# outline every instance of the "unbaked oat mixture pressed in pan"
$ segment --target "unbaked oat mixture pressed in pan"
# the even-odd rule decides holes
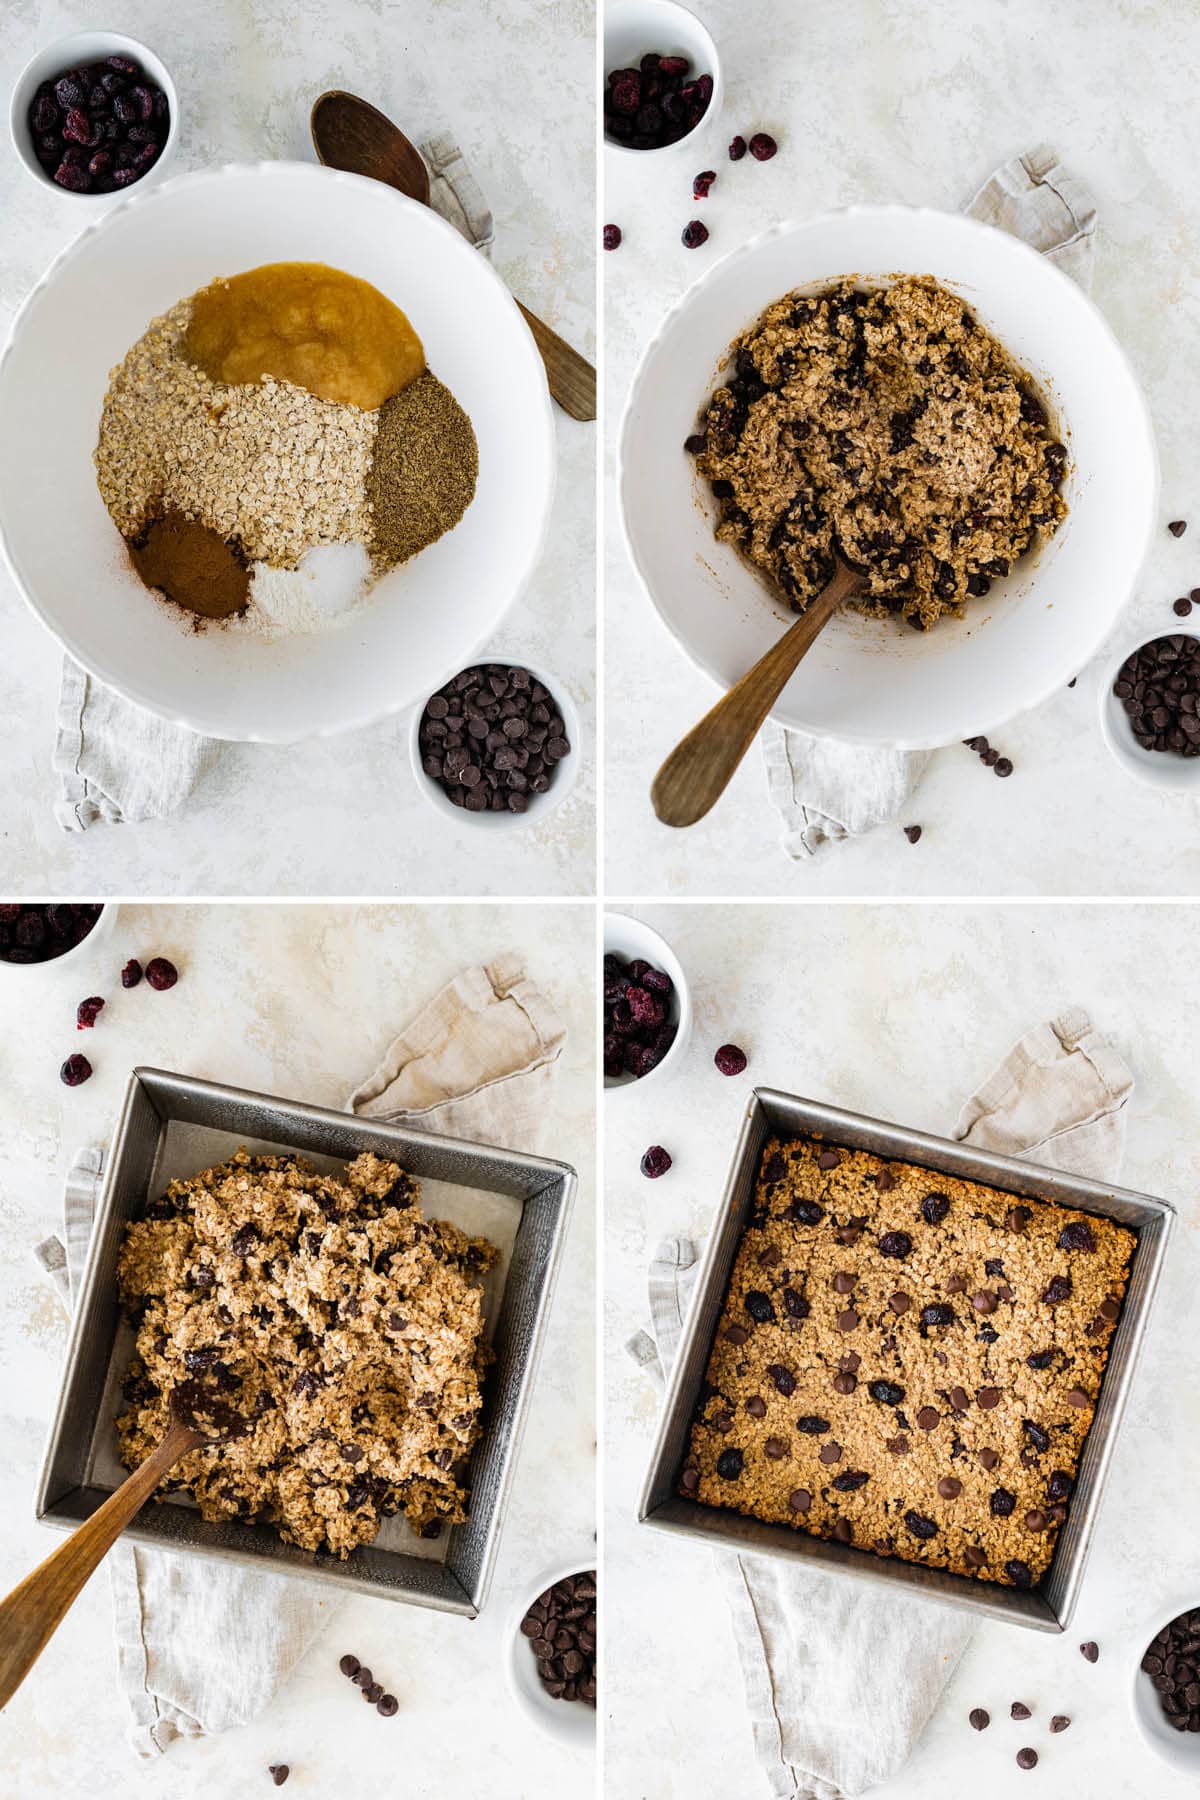
[[[773,1141],[764,1150],[752,1217],[736,1259],[679,1485],[683,1496],[876,1552],[1022,1588],[1034,1586],[1048,1571],[1092,1418],[1136,1243],[1135,1233],[1109,1220],[1042,1201],[1022,1201],[977,1184],[812,1141]]]
[[[169,1394],[180,1387],[187,1411],[199,1415],[226,1408],[239,1417],[240,1436],[185,1455],[163,1486],[194,1496],[204,1518],[272,1521],[286,1541],[343,1555],[375,1538],[382,1518],[400,1512],[427,1537],[468,1516],[462,1471],[480,1432],[481,1374],[486,1362],[482,1282],[498,1251],[447,1222],[422,1216],[419,1185],[397,1165],[364,1153],[337,1176],[320,1175],[298,1157],[252,1156],[241,1150],[227,1163],[171,1185],[128,1230],[117,1271],[122,1302],[137,1331],[136,1354],[125,1383],[126,1409],[117,1421],[121,1459],[133,1468],[159,1443],[167,1430]]]
[[[1046,410],[1025,375],[958,297],[927,276],[906,276],[871,294],[844,280],[813,296],[790,294],[772,304],[732,346],[736,371],[711,397],[697,437],[688,441],[721,506],[717,537],[734,545],[802,612],[832,576],[834,545],[863,573],[866,610],[898,613],[919,630],[979,597],[1044,535],[1051,535],[1067,512],[1059,491],[1068,461],[1065,447],[1050,437]]]

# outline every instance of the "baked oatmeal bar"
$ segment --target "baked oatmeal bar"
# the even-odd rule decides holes
[[[425,1536],[467,1517],[461,1470],[480,1432],[480,1376],[485,1363],[482,1279],[499,1254],[492,1245],[421,1213],[419,1184],[395,1164],[364,1153],[337,1176],[320,1175],[297,1156],[252,1156],[241,1149],[227,1163],[171,1185],[127,1231],[118,1267],[120,1298],[137,1332],[136,1355],[123,1388],[129,1408],[116,1420],[122,1461],[133,1468],[160,1442],[168,1426],[168,1396],[177,1388],[191,1414],[236,1413],[241,1435],[183,1457],[162,1487],[191,1494],[205,1519],[269,1520],[289,1543],[344,1555],[375,1537],[381,1518],[400,1511]]]
[[[1053,533],[1067,510],[1058,491],[1068,462],[1065,447],[1050,437],[1046,412],[1026,376],[959,298],[928,276],[907,276],[871,294],[844,280],[813,296],[789,295],[772,304],[734,344],[735,372],[713,395],[703,419],[699,471],[710,480],[722,511],[716,537],[733,544],[802,612],[832,575],[834,546],[864,572],[867,610],[898,612],[920,630],[979,596],[1040,538]]]
[[[752,1218],[737,1255],[679,1485],[684,1496],[895,1557],[1027,1589],[1048,1570],[1093,1415],[1137,1235],[1115,1222],[1044,1201],[1020,1201],[982,1185],[808,1140],[772,1140],[763,1151]]]

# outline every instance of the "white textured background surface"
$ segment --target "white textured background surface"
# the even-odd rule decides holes
[[[778,4],[778,0],[705,0],[698,8],[717,40],[726,82],[725,110],[690,157],[606,157],[604,218],[622,226],[625,243],[603,258],[610,447],[638,357],[667,309],[708,266],[770,223],[853,202],[903,202],[959,209],[998,162],[1046,140],[1096,191],[1101,223],[1093,294],[1122,342],[1149,397],[1163,469],[1163,520],[1193,516],[1191,532],[1176,543],[1162,527],[1120,631],[1174,629],[1170,600],[1200,583],[1200,450],[1193,405],[1200,378],[1200,250],[1195,223],[1200,160],[1191,72],[1200,58],[1200,11],[1183,0],[1109,0],[1099,8],[1085,0],[919,0],[841,0],[835,5]],[[612,517],[607,537],[607,889],[620,894],[996,894],[1191,893],[1200,885],[1196,804],[1144,789],[1114,767],[1098,734],[1096,664],[1080,674],[1077,686],[993,735],[1016,772],[1000,782],[958,745],[937,755],[905,820],[796,866],[783,853],[758,751],[753,750],[713,815],[684,834],[657,825],[648,802],[649,781],[663,756],[714,700],[714,690],[674,646],[634,579]],[[773,162],[727,161],[729,137],[768,129],[781,144]],[[683,249],[678,233],[693,216],[710,224],[710,241],[696,252]],[[692,202],[691,177],[704,166],[719,172],[709,200]],[[910,848],[898,824],[921,822],[922,842]]]
[[[426,1800],[478,1793],[481,1770],[489,1800],[590,1793],[588,1760],[540,1736],[509,1700],[500,1655],[512,1598],[554,1561],[588,1549],[594,1524],[593,922],[590,907],[508,908],[487,905],[432,913],[409,907],[123,907],[114,938],[82,976],[35,983],[29,1001],[0,979],[0,1517],[0,1592],[6,1592],[55,1546],[56,1536],[32,1521],[34,1482],[57,1389],[66,1335],[65,1314],[30,1256],[31,1246],[60,1224],[62,1175],[78,1143],[109,1140],[129,1070],[140,1061],[339,1108],[409,1017],[463,966],[513,948],[563,1016],[569,1032],[556,1083],[549,1151],[578,1167],[581,1185],[524,1437],[489,1605],[474,1623],[379,1600],[351,1599],[262,1718],[221,1738],[177,1744],[153,1765],[138,1765],[124,1740],[128,1719],[116,1683],[107,1576],[97,1573],[0,1721],[0,1795],[6,1800],[48,1795],[94,1800],[135,1792],[179,1800],[226,1800],[271,1789],[266,1765],[285,1760],[294,1769],[286,1793],[328,1800],[397,1795]],[[74,1029],[74,1006],[86,991],[108,996],[108,1007],[85,1045],[96,1072],[87,1085],[70,1091],[57,1080],[58,1063],[84,1042]],[[390,1722],[369,1713],[335,1665],[348,1649],[383,1675],[401,1703]],[[177,961],[181,981],[167,994],[119,988],[118,971],[127,958],[161,953]]]
[[[396,720],[331,740],[290,747],[228,746],[185,814],[160,823],[63,836],[52,815],[56,781],[50,767],[60,654],[0,569],[0,890],[11,892],[193,894],[582,893],[594,888],[594,426],[574,422],[556,408],[559,481],[546,549],[532,583],[504,621],[487,655],[527,660],[558,676],[584,715],[585,779],[545,825],[499,836],[445,824],[414,791],[403,730]],[[172,174],[240,159],[313,158],[307,120],[313,99],[326,88],[348,88],[382,108],[416,142],[440,128],[456,136],[491,205],[496,225],[495,264],[525,303],[586,354],[594,355],[593,115],[593,11],[587,0],[315,0],[216,0],[184,8],[159,0],[125,0],[111,22],[155,47],[172,72],[180,101],[180,137]],[[78,228],[82,203],[34,184],[9,147],[6,130],[0,158],[0,331],[46,265]],[[95,8],[49,0],[6,0],[0,11],[0,82],[6,118],[10,84],[34,50],[98,19]]]
[[[675,905],[636,909],[676,950],[692,985],[696,1024],[685,1062],[669,1083],[606,1108],[606,1385],[609,1791],[623,1800],[694,1800],[697,1795],[756,1800],[768,1792],[755,1764],[727,1613],[705,1548],[665,1538],[633,1523],[657,1413],[656,1393],[623,1353],[624,1340],[645,1321],[646,1264],[658,1240],[676,1231],[703,1236],[719,1199],[747,1097],[754,1084],[775,1087],[935,1132],[951,1131],[961,1102],[1028,1028],[1077,1001],[1114,1040],[1135,1074],[1122,1183],[1169,1198],[1181,1215],[1116,1453],[1075,1620],[1062,1639],[986,1622],[980,1628],[908,1768],[871,1793],[880,1800],[997,1800],[1040,1792],[1108,1800],[1179,1800],[1196,1789],[1142,1749],[1125,1702],[1148,1620],[1200,1602],[1196,1488],[1200,1477],[1200,1402],[1195,1344],[1200,1106],[1192,1076],[1197,1050],[1195,1003],[1200,967],[1193,912],[1179,907],[713,908]],[[723,1079],[711,1058],[724,1041],[741,1044],[750,1062],[741,1078]],[[637,1165],[648,1143],[662,1143],[675,1160],[666,1177],[647,1182]],[[1015,1751],[1030,1743],[1042,1757],[1034,1778],[1016,1769]],[[992,1728],[978,1736],[966,1723],[972,1706],[991,1711]],[[1102,1647],[1099,1663],[1087,1666],[1076,1646],[1091,1637]],[[1050,1737],[1047,1722],[1058,1711],[1074,1720],[1066,1734]],[[1007,1717],[1016,1698],[1036,1709],[1028,1725]]]

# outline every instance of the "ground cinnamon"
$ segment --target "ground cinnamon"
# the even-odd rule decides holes
[[[136,539],[129,540],[129,554],[138,573],[146,586],[159,589],[170,601],[204,619],[223,619],[245,611],[249,601],[250,576],[242,556],[219,533],[174,509],[167,509],[161,517],[150,522]]]

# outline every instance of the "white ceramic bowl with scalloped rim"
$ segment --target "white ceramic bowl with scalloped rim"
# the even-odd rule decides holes
[[[355,729],[423,698],[475,657],[534,568],[547,524],[554,482],[554,431],[543,363],[516,305],[493,267],[437,214],[375,181],[307,164],[270,163],[183,175],[143,193],[138,186],[59,256],[19,311],[0,368],[0,542],[17,583],[42,621],[89,672],[152,711],[217,738],[282,742]],[[475,498],[458,526],[410,562],[390,572],[340,629],[271,640],[228,628],[191,632],[176,611],[141,587],[97,490],[92,459],[108,374],[156,316],[219,276],[280,260],[322,261],[371,282],[405,311],[425,344],[429,366],[452,390],[471,418],[480,448]]]
[[[775,720],[817,735],[903,749],[934,747],[992,729],[1061,689],[1101,646],[1132,590],[1156,515],[1159,472],[1148,411],[1131,369],[1104,318],[1080,287],[1026,243],[965,216],[897,207],[857,207],[773,227],[711,268],[671,311],[645,353],[630,392],[621,431],[619,485],[624,529],[633,563],[663,622],[696,666],[725,690],[769,648],[793,616],[731,547],[714,541],[715,505],[683,444],[727,359],[728,346],[772,301],[794,290],[812,292],[848,275],[869,287],[885,284],[901,272],[928,273],[959,294],[1033,379],[1048,401],[1071,460],[1063,494],[1071,511],[1053,538],[956,620],[943,620],[928,634],[846,610],[825,629],[772,709]]]

